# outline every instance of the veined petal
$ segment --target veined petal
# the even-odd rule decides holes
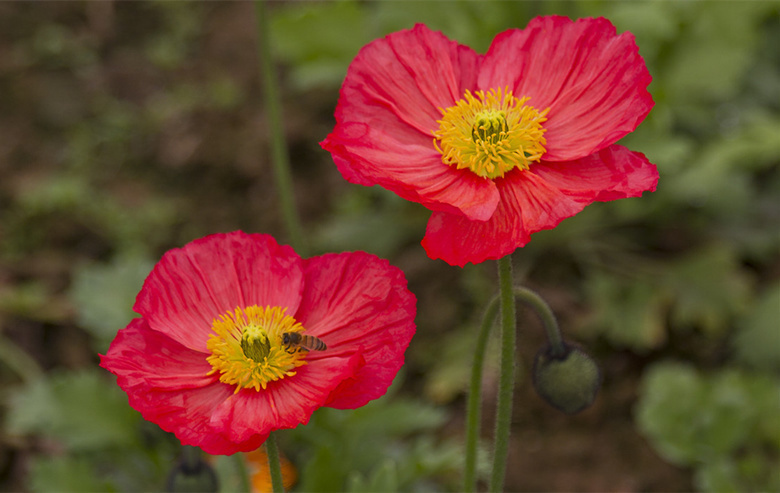
[[[308,364],[296,369],[296,375],[269,384],[267,389],[261,392],[245,389],[227,399],[215,409],[211,417],[211,425],[218,429],[223,430],[229,440],[239,442],[249,441],[255,434],[266,434],[277,429],[293,428],[300,424],[307,424],[314,410],[326,404],[331,394],[340,383],[353,377],[360,363],[360,357],[339,352],[339,355],[318,356],[316,364]]]
[[[623,146],[615,144],[582,159],[569,162],[543,162],[544,166],[538,166],[535,171],[545,182],[578,201],[606,201],[639,196],[646,191],[655,191],[659,176],[656,166],[649,161],[644,154],[630,150]]]
[[[272,238],[266,235],[252,235],[240,232],[217,234],[193,241],[183,248],[171,250],[165,254],[146,280],[133,308],[146,319],[152,329],[163,332],[191,349],[207,352],[206,345],[214,318],[230,310],[250,305],[286,307],[292,313],[298,308],[302,287],[301,258],[288,246],[281,246]]]
[[[329,254],[305,260],[306,289],[297,317],[308,330],[325,341],[329,349],[317,355],[318,363],[325,360],[331,350],[361,356],[362,362],[355,375],[342,381],[338,389],[329,398],[328,407],[355,408],[383,395],[403,363],[405,351],[415,332],[416,298],[408,289],[402,272],[384,260],[363,252]]]
[[[270,236],[235,233],[209,236],[166,254],[147,280],[135,306],[145,316],[134,320],[117,335],[100,365],[117,375],[119,385],[128,395],[130,405],[150,421],[175,434],[184,444],[198,446],[211,454],[229,454],[257,449],[272,430],[306,424],[316,407],[357,407],[384,394],[403,362],[405,350],[414,332],[415,298],[407,289],[403,273],[383,260],[363,252],[317,257],[304,263],[289,247],[280,247]],[[208,310],[213,310],[214,330],[203,331],[188,324],[206,323]],[[193,334],[204,339],[201,345]]]
[[[383,135],[375,128],[363,123],[349,123],[337,126],[333,133],[323,142],[323,147],[332,153],[334,161],[344,177],[354,183],[365,185],[379,185],[408,200],[420,203],[432,210],[463,214],[476,220],[485,220],[492,215],[498,202],[498,192],[493,182],[477,176],[466,169],[455,169],[442,163],[441,156],[432,145],[432,138],[418,138],[416,142],[398,142],[393,134]]]
[[[489,259],[499,259],[530,241],[530,235],[541,230],[554,228],[564,219],[577,213],[592,202],[639,196],[642,192],[655,190],[658,177],[657,169],[641,153],[633,152],[619,145],[615,145],[576,161],[553,163],[543,162],[524,172],[513,172],[497,182],[502,198],[493,217],[485,222],[470,221],[462,216],[435,212],[431,217],[422,244],[431,258],[440,258],[452,265],[464,266],[468,262],[479,263]]]
[[[354,122],[375,123],[386,129],[404,133],[414,129],[426,137],[430,136],[441,114],[438,108],[446,108],[459,99],[466,88],[473,88],[481,56],[469,48],[450,40],[439,32],[432,31],[422,24],[417,24],[413,29],[396,32],[365,46],[357,55],[348,70],[336,111],[337,122]]]
[[[202,447],[207,453],[230,454],[240,450],[247,451],[258,447],[266,438],[258,436],[248,438],[245,444],[237,444],[221,436],[221,429],[215,429],[210,423],[212,411],[234,394],[231,388],[219,382],[218,377],[206,375],[212,367],[206,362],[206,355],[186,347],[164,334],[151,329],[143,319],[137,318],[117,334],[106,355],[101,356],[101,366],[117,375],[117,383],[128,395],[130,405],[141,413],[146,420],[154,422],[166,431],[174,433],[183,444]]]
[[[517,96],[530,96],[529,104],[539,109],[550,108],[546,124],[547,153],[542,157],[546,161],[565,161],[581,158],[608,146],[635,129],[650,111],[654,103],[647,89],[651,78],[631,33],[616,34],[616,29],[606,18],[580,19],[575,22],[560,16],[533,18],[526,28],[506,31],[496,36],[483,61],[478,84],[483,89],[508,86]]]
[[[432,213],[422,244],[431,259],[440,258],[452,265],[464,266],[468,261],[476,264],[488,260],[504,257],[529,241],[531,233],[539,230],[552,228],[561,220],[574,214],[580,210],[574,203],[556,189],[547,185],[532,172],[533,168],[524,172],[511,172],[502,179],[497,180],[501,194],[501,200],[492,218],[485,222],[471,221],[462,216],[442,213]]]
[[[218,380],[217,376],[208,376],[211,367],[206,360],[207,354],[188,348],[162,332],[152,330],[143,318],[135,318],[126,328],[119,331],[105,355],[101,357],[101,366],[117,375],[121,388],[149,387],[164,388],[172,390],[204,387]]]
[[[408,199],[421,203],[432,210],[462,213],[474,219],[483,220],[490,216],[495,208],[498,196],[492,183],[451,169],[442,163],[441,156],[433,147],[433,132],[437,129],[442,109],[450,106],[475,84],[480,58],[473,50],[449,40],[443,35],[419,24],[412,29],[398,32],[371,43],[362,49],[349,68],[336,111],[337,124],[333,131],[320,145],[331,152],[340,171],[351,182],[366,185],[378,184]]]

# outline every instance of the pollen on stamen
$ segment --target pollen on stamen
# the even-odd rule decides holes
[[[502,177],[513,168],[528,169],[532,163],[539,160],[546,151],[545,129],[542,125],[546,120],[547,109],[540,111],[526,103],[530,97],[516,98],[507,88],[472,92],[467,89],[463,98],[448,108],[442,110],[442,118],[437,122],[440,126],[433,134],[435,147],[442,156],[442,162],[458,169],[468,168],[478,176],[491,179]]]
[[[207,342],[207,347],[211,353],[207,358],[212,367],[208,375],[219,373],[221,382],[235,386],[236,394],[243,388],[251,388],[257,391],[265,389],[270,382],[296,375],[294,369],[305,364],[305,354],[287,352],[282,343],[283,334],[287,332],[299,332],[305,330],[293,317],[286,315],[286,308],[268,306],[264,308],[253,305],[243,309],[239,307],[220,316],[213,321],[212,326],[213,333]]]

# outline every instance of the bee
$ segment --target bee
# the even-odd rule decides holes
[[[309,350],[323,351],[327,349],[327,346],[324,341],[314,336],[301,334],[296,332],[286,332],[282,334],[282,344],[286,346],[285,349],[290,355],[297,351],[311,351]]]

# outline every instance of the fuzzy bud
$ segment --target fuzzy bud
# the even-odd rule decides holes
[[[593,359],[580,349],[564,343],[562,354],[556,354],[549,345],[540,349],[535,358],[533,369],[533,382],[538,394],[554,407],[568,414],[575,414],[590,406],[594,401],[600,387],[601,377],[599,369]]]

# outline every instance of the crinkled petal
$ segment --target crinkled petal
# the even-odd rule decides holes
[[[649,161],[643,153],[632,151],[623,146],[615,144],[585,158],[570,162],[545,162],[543,166],[536,167],[535,172],[548,184],[558,189],[568,196],[580,202],[608,201],[631,197],[637,197],[646,191],[655,191],[659,176],[657,167]]]
[[[635,129],[655,104],[646,88],[652,79],[638,50],[633,35],[627,32],[617,36],[615,27],[605,18],[572,20],[559,16],[533,18],[526,28],[509,30],[497,35],[483,61],[478,83],[480,88],[509,87],[517,97],[530,96],[529,104],[539,109],[551,108],[544,123],[547,153],[543,156],[546,161],[567,161],[584,157],[608,146]]]
[[[110,346],[105,356],[101,356],[101,366],[119,376],[123,387],[156,387],[174,390],[185,388],[197,388],[207,386],[219,378],[207,375],[212,369],[206,358],[210,354],[188,348],[163,333],[152,330],[143,318],[135,318],[126,328],[119,331]]]
[[[470,221],[462,216],[435,212],[431,217],[422,244],[431,258],[440,258],[452,265],[464,266],[468,262],[479,263],[489,259],[497,259],[509,254],[529,241],[532,233],[557,226],[562,220],[579,212],[591,202],[638,196],[644,191],[654,191],[658,180],[657,168],[642,154],[618,145],[614,145],[585,158],[569,162],[541,163],[524,172],[516,171],[497,181],[501,195],[501,201],[494,216],[486,222]]]
[[[131,406],[141,412],[144,418],[175,434],[184,444],[197,446],[211,454],[229,454],[258,448],[271,431],[307,423],[313,411],[321,406],[356,407],[384,394],[403,362],[403,354],[414,332],[415,298],[407,289],[403,273],[377,257],[362,252],[318,257],[304,262],[287,247],[281,247],[268,236],[237,233],[207,237],[166,254],[147,280],[137,303],[145,317],[134,320],[117,335],[100,365],[117,375],[117,382],[128,395]],[[268,382],[265,389],[240,388],[222,383],[207,360],[210,353],[205,344],[190,347],[180,333],[191,332],[188,319],[178,311],[198,309],[186,302],[193,296],[197,303],[216,306],[225,302],[229,308],[219,309],[220,314],[236,306],[259,305],[285,306],[310,334],[327,340],[327,350],[307,352],[305,364],[279,380]],[[158,328],[167,323],[173,326],[172,334]],[[197,322],[203,317],[199,312],[191,319]],[[245,284],[260,283],[254,289]],[[149,320],[157,320],[157,328]]]
[[[223,430],[229,440],[237,442],[246,442],[257,434],[266,434],[277,429],[293,428],[300,424],[307,424],[314,410],[325,405],[331,394],[341,382],[351,379],[361,365],[362,357],[337,350],[338,354],[327,357],[311,358],[319,354],[312,352],[307,356],[308,364],[296,369],[296,374],[274,382],[270,382],[265,390],[244,389],[228,398],[215,409],[211,419],[211,425],[216,429]]]
[[[416,297],[408,290],[404,274],[385,260],[363,252],[329,254],[305,260],[306,289],[296,319],[313,335],[319,337],[328,345],[328,349],[315,356],[320,359],[311,362],[312,367],[331,356],[341,357],[342,353],[358,355],[364,362],[349,379],[344,379],[329,398],[327,406],[339,408],[355,408],[381,396],[385,393],[404,361],[404,353],[415,333]]]
[[[431,139],[409,144],[395,141],[389,136],[382,135],[375,129],[364,123],[346,123],[337,126],[333,133],[324,141],[323,147],[331,152],[335,163],[345,177],[352,182],[368,186],[377,184],[396,193],[404,199],[420,203],[432,210],[463,214],[478,220],[485,220],[493,214],[499,199],[497,189],[492,181],[479,177],[467,169],[459,170],[442,163],[441,156],[434,148]],[[353,173],[357,166],[363,173]]]
[[[349,67],[341,92],[341,97],[336,110],[337,122],[361,122],[378,125],[383,133],[407,135],[415,132],[427,139],[432,138],[432,131],[438,128],[437,120],[441,118],[440,108],[447,108],[462,97],[464,90],[474,88],[481,56],[469,48],[450,40],[441,33],[432,31],[422,24],[417,24],[413,29],[396,32],[375,41],[362,48]]]
[[[117,383],[128,395],[130,405],[142,414],[146,420],[156,423],[166,431],[174,433],[183,444],[197,446],[212,454],[230,454],[240,451],[253,450],[265,441],[265,436],[257,435],[249,437],[240,444],[225,437],[222,429],[215,429],[210,422],[212,413],[234,393],[232,388],[219,382],[217,375],[207,375],[211,368],[204,353],[187,348],[165,334],[151,329],[143,319],[137,318],[117,334],[106,355],[101,356],[101,366],[117,375]]]
[[[134,306],[134,310],[145,318],[152,329],[163,332],[187,347],[205,352],[213,320],[232,309],[254,305],[288,307],[288,313],[294,313],[300,301],[303,280],[300,257],[288,246],[281,246],[271,236],[238,232],[211,235],[194,241],[179,249],[173,249],[166,253],[147,278]]]
[[[473,89],[481,57],[469,48],[456,43],[418,23],[412,30],[404,30],[375,41],[364,47],[351,64],[342,88],[336,112],[337,123],[333,131],[322,143],[323,148],[331,152],[339,169],[347,180],[364,185],[378,184],[409,200],[419,202],[433,210],[458,212],[477,219],[485,219],[491,215],[497,203],[498,195],[492,182],[444,165],[433,144],[433,135],[444,108],[451,106],[462,97],[466,89]]]

